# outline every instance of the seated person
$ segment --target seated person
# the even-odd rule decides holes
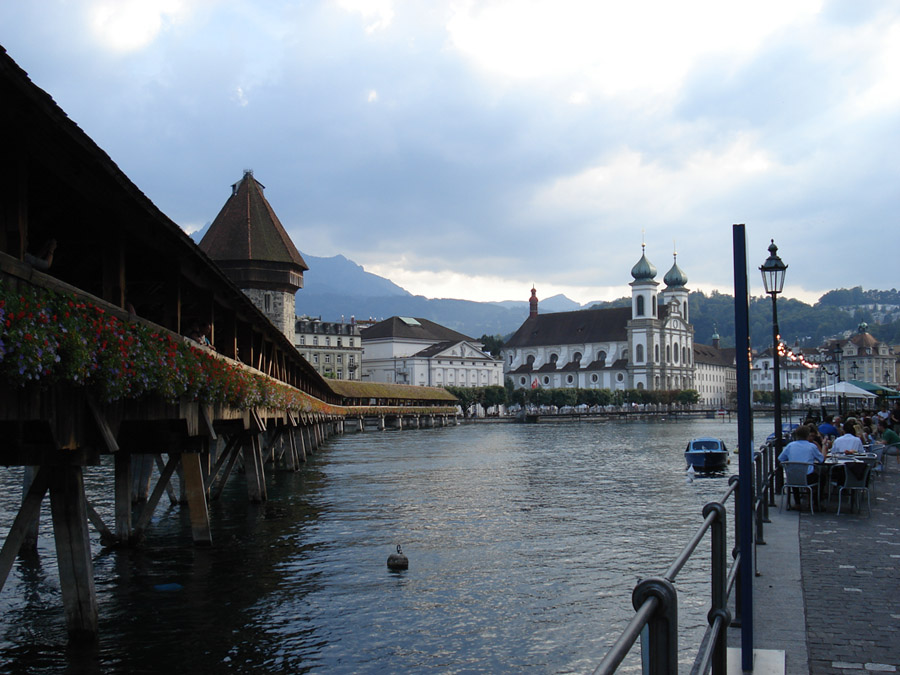
[[[864,452],[863,443],[856,434],[855,425],[849,418],[843,426],[843,435],[836,438],[832,445],[832,451],[836,454],[845,454],[860,453]]]
[[[824,461],[824,456],[817,446],[813,443],[809,441],[810,429],[805,425],[797,428],[794,433],[797,439],[787,444],[777,458],[779,462],[806,462],[811,463]],[[814,467],[810,466],[807,471],[808,483],[813,484],[817,480],[814,474]]]
[[[900,463],[900,435],[894,430],[889,428],[885,420],[880,419],[878,423],[878,429],[880,433],[880,441],[885,447],[884,455],[887,456],[893,455],[897,457]]]
[[[818,485],[821,480],[812,463],[824,462],[824,456],[817,446],[808,440],[810,435],[810,428],[804,425],[797,428],[794,433],[796,440],[787,444],[777,458],[778,462],[805,462],[810,463],[806,477],[808,485]],[[800,505],[799,494],[795,494],[796,504]],[[817,504],[813,504],[813,508],[818,508]]]
[[[827,415],[822,424],[819,425],[818,430],[822,436],[831,436],[835,437],[839,435],[839,432],[836,426],[832,422],[833,418],[831,415]],[[839,423],[839,418],[837,418],[837,423]]]

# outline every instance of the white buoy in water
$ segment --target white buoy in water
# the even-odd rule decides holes
[[[387,560],[387,567],[391,570],[404,570],[408,569],[408,557],[402,553],[401,545],[397,545],[396,553],[390,554]]]
[[[686,471],[687,476],[686,483],[690,484],[691,483],[693,482],[695,471],[693,466],[691,464]]]

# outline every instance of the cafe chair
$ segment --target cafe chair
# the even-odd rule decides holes
[[[784,509],[785,491],[787,491],[788,501],[788,507],[790,507],[790,495],[792,489],[801,490],[809,490],[810,494],[810,512],[814,513],[813,503],[819,501],[819,491],[818,482],[809,485],[807,481],[807,476],[809,469],[814,464],[806,462],[787,461],[781,463],[784,473],[784,482],[781,492],[782,497],[780,511]],[[798,510],[800,506],[800,500],[798,496],[797,502]],[[815,501],[813,498],[815,493]]]
[[[874,451],[859,456],[859,460],[865,463],[869,468],[869,487],[871,488],[873,495],[877,496],[875,483],[881,467],[881,461],[880,452]]]
[[[838,490],[838,502],[837,515],[840,515],[843,495],[846,490],[849,494],[851,512],[852,510],[854,496],[865,492],[868,515],[871,515],[869,481],[871,470],[870,466],[866,462],[860,461],[858,462],[848,462],[844,464],[844,478],[843,483]]]
[[[886,458],[890,456],[894,456],[898,458],[898,463],[900,463],[900,444],[895,443],[883,446],[883,459],[884,457],[882,473],[886,471],[888,463],[887,464]]]

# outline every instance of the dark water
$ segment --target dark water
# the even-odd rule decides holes
[[[0,598],[0,673],[269,672],[591,672],[633,613],[629,595],[639,577],[661,574],[700,524],[702,505],[725,492],[725,476],[685,481],[683,451],[688,437],[713,434],[736,448],[736,424],[710,420],[693,421],[491,425],[353,434],[331,440],[298,474],[271,474],[266,506],[249,506],[242,476],[233,476],[220,501],[211,506],[214,545],[210,550],[192,546],[186,512],[163,501],[143,547],[129,552],[93,548],[102,635],[94,647],[68,647],[46,503],[39,554],[34,560],[18,560]],[[692,561],[679,577],[682,661],[689,663],[703,629],[708,601],[708,562],[705,555]],[[111,465],[87,469],[88,496],[107,522],[111,522]],[[0,531],[5,537],[21,493],[21,469],[0,472]],[[410,559],[409,571],[391,573],[384,562],[399,542]],[[769,427],[757,423],[758,440]]]

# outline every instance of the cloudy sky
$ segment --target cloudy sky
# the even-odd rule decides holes
[[[787,295],[810,301],[834,287],[894,288],[896,281],[900,200],[900,4],[892,0],[622,1],[580,0],[48,0],[26,2],[0,1],[0,44],[173,220],[190,232],[213,220],[245,168],[252,170],[300,250],[315,256],[342,254],[418,295],[486,300],[527,299],[532,283],[543,298],[561,292],[580,302],[624,296],[643,242],[661,277],[671,266],[673,249],[692,289],[733,292],[732,223],[747,223],[752,293],[762,293],[758,271],[773,236],[788,267]]]

